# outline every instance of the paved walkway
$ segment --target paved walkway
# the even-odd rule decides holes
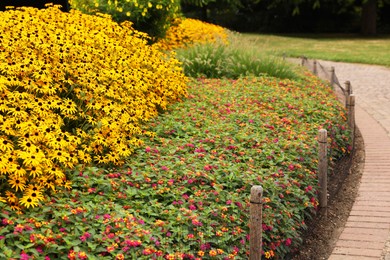
[[[347,80],[351,82],[353,92],[356,96],[356,104],[355,115],[356,123],[363,137],[365,146],[365,160],[362,178],[356,199],[345,226],[328,260],[371,260],[375,259],[390,260],[390,69],[378,66],[318,61],[326,68],[334,67],[338,80],[342,84]]]

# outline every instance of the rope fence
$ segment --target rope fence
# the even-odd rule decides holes
[[[329,82],[340,102],[345,106],[348,125],[351,132],[352,144],[352,152],[339,160],[346,167],[336,168],[336,162],[331,161],[332,155],[332,148],[328,144],[329,139],[333,141],[335,134],[331,130],[329,134],[326,129],[320,129],[317,137],[318,143],[318,172],[319,192],[318,196],[319,206],[323,213],[323,217],[327,218],[327,211],[328,201],[332,199],[339,191],[350,171],[355,150],[355,133],[356,129],[355,120],[355,96],[352,91],[352,87],[350,81],[346,81],[343,88],[338,78],[334,67],[327,68],[316,60],[310,60],[305,57],[301,57],[300,65],[305,67],[318,77]],[[262,229],[262,200],[263,190],[261,186],[253,186],[251,190],[251,195],[250,200],[251,204],[250,215],[250,260],[257,260],[261,259]],[[339,178],[337,183],[331,187],[328,184],[328,178],[337,177]]]

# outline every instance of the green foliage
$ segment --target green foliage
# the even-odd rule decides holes
[[[111,15],[114,20],[118,22],[129,21],[133,22],[135,29],[146,33],[152,37],[153,42],[164,37],[166,32],[169,28],[172,21],[179,16],[180,10],[180,4],[179,0],[117,0],[113,1],[99,0],[70,0],[71,8],[74,8],[86,13],[91,14],[102,13]]]
[[[323,127],[335,134],[330,147],[340,156],[344,153],[342,148],[349,144],[349,131],[345,130],[344,109],[337,101],[330,88],[308,74],[303,81],[280,80],[273,78],[248,78],[236,80],[200,79],[191,81],[188,99],[171,107],[169,111],[149,123],[150,130],[157,132],[154,139],[143,138],[145,147],[136,151],[129,160],[127,169],[106,171],[93,168],[77,168],[72,174],[73,189],[68,193],[55,193],[42,209],[32,209],[27,215],[19,215],[4,207],[0,229],[1,258],[34,256],[40,258],[47,256],[53,259],[141,259],[164,258],[174,259],[199,257],[203,259],[233,257],[247,260],[249,248],[249,194],[252,185],[262,185],[264,189],[263,234],[265,256],[274,256],[282,259],[286,254],[299,248],[300,232],[305,226],[305,220],[316,207],[317,179],[316,175],[317,145],[316,137],[319,129]]]
[[[256,50],[251,44],[240,39],[232,36],[229,44],[219,43],[215,43],[199,44],[188,48],[176,50],[178,59],[183,63],[184,71],[187,76],[194,77],[220,78],[224,77],[229,78],[237,78],[241,76],[246,76],[250,75],[255,76],[267,75],[282,78],[288,78],[293,79],[298,77],[297,71],[281,59],[264,55],[261,50]]]

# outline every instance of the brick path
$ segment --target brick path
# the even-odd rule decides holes
[[[378,66],[331,62],[325,61],[319,61],[326,68],[334,67],[340,83],[344,83],[346,79],[350,81],[356,98],[356,106],[355,113],[356,123],[363,137],[365,146],[365,160],[362,178],[356,199],[345,226],[328,260],[371,260],[375,259],[390,260],[390,69]]]

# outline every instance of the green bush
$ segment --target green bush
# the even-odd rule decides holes
[[[178,59],[183,63],[184,71],[187,76],[194,77],[221,78],[232,78],[236,79],[242,76],[258,76],[267,75],[280,78],[295,79],[299,77],[295,69],[289,64],[284,61],[280,58],[265,55],[259,50],[254,49],[251,45],[244,42],[232,36],[229,44],[221,43],[211,43],[199,44],[186,48],[176,50]]]
[[[135,29],[146,33],[151,37],[151,41],[153,42],[164,37],[166,32],[169,28],[172,21],[177,17],[180,12],[180,0],[117,0],[113,1],[99,0],[70,0],[71,8],[77,9],[85,13],[91,14],[102,13],[111,15],[113,19],[118,22],[129,21],[133,22]]]

